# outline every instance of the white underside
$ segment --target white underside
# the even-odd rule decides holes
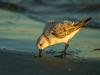
[[[51,38],[50,40],[50,42],[51,40],[50,45],[53,45],[59,43],[68,43],[69,40],[78,32],[79,32],[80,29],[79,29],[75,31],[69,35],[68,34],[65,38],[59,39],[61,38],[58,38],[54,37],[56,38]]]

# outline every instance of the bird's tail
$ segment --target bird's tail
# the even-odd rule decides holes
[[[89,24],[89,21],[93,18],[91,17],[88,18],[82,21],[87,24],[88,22]]]
[[[88,25],[89,21],[93,18],[91,17],[90,17],[86,19],[78,22],[75,26],[78,28],[84,27]]]

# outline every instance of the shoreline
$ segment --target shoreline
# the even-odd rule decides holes
[[[13,51],[3,50],[5,51],[1,50],[0,51],[0,75],[35,75],[33,74],[38,75],[48,75],[46,74],[51,75],[51,74],[54,75],[67,75],[65,74],[72,75],[88,75],[86,74],[91,75],[99,75],[100,73],[100,64],[99,60],[89,60],[81,61],[80,59],[76,61],[75,61],[72,59],[68,57],[67,57],[63,59],[47,56],[48,57],[38,58],[34,58],[32,54],[30,53],[25,53],[21,52],[21,53],[17,51],[11,52]]]

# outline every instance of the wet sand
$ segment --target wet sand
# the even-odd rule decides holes
[[[42,58],[35,58],[34,59],[33,54],[29,53],[25,53],[16,51],[0,50],[0,75],[99,75],[100,73],[100,60],[96,60],[92,59],[90,60],[74,59],[70,57],[62,58],[64,59],[58,58],[57,58],[50,56],[45,56]]]

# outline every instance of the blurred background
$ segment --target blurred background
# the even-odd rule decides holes
[[[48,20],[69,20],[76,21],[84,19],[88,17],[93,17],[93,20],[89,24],[87,28],[83,28],[72,40],[68,49],[68,52],[74,57],[78,58],[91,59],[95,59],[99,60],[100,58],[100,51],[99,53],[100,47],[100,0],[0,0],[0,58],[2,61],[0,67],[0,73],[4,74],[2,75],[8,75],[4,72],[6,72],[9,74],[9,68],[13,63],[13,66],[18,67],[14,65],[17,62],[11,62],[15,59],[19,58],[20,54],[18,55],[17,56],[17,52],[27,53],[31,53],[31,55],[34,55],[37,51],[36,46],[35,42],[36,43],[37,38],[41,35],[43,27],[44,27]],[[98,75],[100,74],[99,70],[100,68],[100,64],[97,60],[96,64],[92,63],[97,66],[95,66],[89,67],[93,64],[90,64],[91,62],[87,63],[91,65],[87,67],[86,69],[87,65],[86,63],[85,68],[84,70],[84,65],[80,66],[82,67],[80,72],[83,72],[83,75],[88,75],[90,71],[91,73],[92,74]],[[24,56],[21,56],[23,60],[17,60],[22,64],[20,64],[19,69],[15,69],[13,74],[16,73],[16,75],[20,75],[24,74],[24,75],[28,75],[26,72],[27,69],[29,73],[33,68],[29,68],[22,71],[22,74],[19,70],[21,65],[22,67],[21,69],[23,69],[23,67],[25,67],[24,59],[26,62],[27,60],[31,62],[29,58],[28,57],[32,58],[32,56],[29,56],[27,57],[23,55]],[[63,49],[63,44],[59,44],[52,47],[47,48],[45,52],[45,53],[50,54],[56,53],[55,52]],[[9,54],[9,52],[12,52],[15,51],[15,55]],[[11,63],[9,64],[3,62],[7,62],[7,61]],[[47,69],[46,74],[48,74],[48,70]],[[66,73],[63,69],[62,72]],[[7,54],[5,54],[5,51],[7,51]],[[28,61],[26,64],[27,64],[27,63],[31,65]],[[11,75],[12,71],[11,69],[10,71],[11,72],[10,75]],[[84,72],[87,70],[87,71],[85,74]],[[38,71],[36,71],[36,75],[38,72]],[[60,74],[61,74],[60,70],[59,73]],[[4,57],[5,59],[5,60],[3,59]],[[51,64],[53,62],[52,60]],[[24,63],[24,65],[23,66],[22,65]],[[35,65],[37,65],[36,62]],[[60,64],[59,68],[61,66]],[[93,68],[95,68],[94,69],[90,69]],[[19,72],[15,71],[18,70],[18,71]],[[40,74],[41,72],[41,71],[39,72]],[[96,71],[96,74],[94,72]],[[31,75],[33,73],[29,74]],[[11,60],[6,60],[9,59]],[[60,60],[55,60],[58,61]],[[7,66],[2,66],[5,65]],[[4,69],[7,68],[6,70]],[[43,74],[45,73],[44,71]]]

